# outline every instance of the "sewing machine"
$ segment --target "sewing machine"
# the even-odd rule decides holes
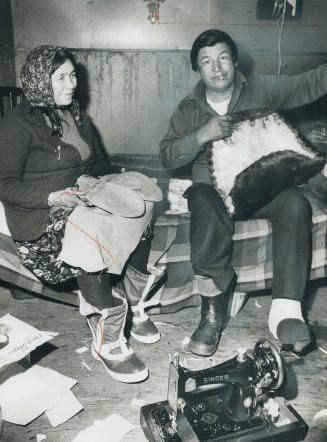
[[[169,365],[168,400],[141,407],[141,426],[148,440],[152,442],[192,442],[237,441],[248,442],[289,441],[296,442],[304,439],[308,429],[307,425],[295,410],[281,397],[276,397],[274,393],[282,385],[284,378],[283,361],[277,348],[269,340],[260,340],[255,345],[253,352],[249,352],[243,347],[238,349],[234,357],[215,366],[201,370],[192,371],[180,365],[178,354],[173,357]]]

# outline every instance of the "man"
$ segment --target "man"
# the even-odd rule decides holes
[[[227,214],[223,202],[214,188],[209,167],[211,141],[230,137],[233,127],[229,113],[257,109],[286,110],[306,104],[324,95],[327,91],[327,65],[297,76],[250,76],[246,79],[237,69],[238,53],[236,45],[229,35],[219,30],[213,29],[204,32],[197,37],[192,46],[191,55],[192,68],[199,73],[200,79],[192,93],[183,99],[172,115],[168,131],[160,143],[160,155],[162,163],[167,169],[174,169],[192,163],[193,185],[185,191],[191,216],[190,227],[191,262],[201,291],[201,321],[190,339],[190,349],[193,353],[204,356],[212,355],[217,349],[221,333],[226,322],[228,301],[235,287],[235,272],[231,265],[233,242],[234,224]],[[300,353],[311,343],[311,333],[303,318],[301,309],[306,285],[311,253],[311,207],[297,187],[282,192],[255,214],[256,218],[266,218],[271,221],[273,233],[273,261],[274,273],[272,287],[272,302],[268,323],[271,333],[283,344]]]

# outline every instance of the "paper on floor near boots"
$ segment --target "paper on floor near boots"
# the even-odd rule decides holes
[[[103,420],[97,420],[89,427],[79,433],[76,438],[74,438],[72,442],[108,442],[110,439],[110,442],[119,442],[127,434],[135,428],[135,426],[131,424],[118,414],[114,414],[109,416]]]
[[[53,408],[78,381],[72,378],[63,375],[53,370],[35,365],[25,372],[11,377],[0,386],[0,406],[2,410],[2,416],[4,420],[24,426],[39,416],[45,411]]]
[[[6,365],[17,361],[23,358],[37,347],[58,335],[58,333],[41,331],[9,314],[7,314],[0,318],[0,335],[5,337],[7,340],[7,346],[4,341],[2,344],[3,348],[0,349],[0,368]]]
[[[55,406],[45,412],[46,415],[50,423],[54,428],[61,424],[65,422],[74,416],[82,410],[83,410],[83,406],[81,404],[70,390],[69,390]]]

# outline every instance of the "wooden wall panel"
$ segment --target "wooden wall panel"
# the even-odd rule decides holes
[[[88,96],[88,111],[101,134],[106,148],[113,153],[158,153],[158,141],[165,133],[171,113],[181,98],[191,90],[198,77],[191,69],[189,61],[189,50],[194,39],[200,32],[211,27],[218,27],[230,33],[240,47],[240,67],[246,73],[251,72],[274,74],[278,72],[279,63],[278,50],[278,29],[275,21],[260,21],[255,18],[256,0],[167,0],[161,5],[159,25],[151,25],[147,18],[146,3],[142,0],[64,0],[12,0],[17,70],[17,76],[28,51],[36,45],[47,43],[62,45],[74,48],[78,60],[84,68],[81,82],[84,90],[83,97]],[[283,74],[293,74],[315,66],[327,60],[327,0],[305,0],[303,4],[303,15],[301,20],[294,22],[286,22],[282,36]]]
[[[177,103],[193,86],[196,80],[196,74],[192,75],[189,67],[188,54],[128,51],[116,52],[99,51],[93,52],[77,51],[76,56],[78,61],[87,68],[89,76],[89,112],[103,137],[108,151],[112,153],[156,153],[158,149],[159,138],[166,132],[169,117]]]
[[[10,48],[4,47],[0,49],[0,86],[16,86],[15,65],[15,52]]]
[[[1,0],[0,3],[0,86],[15,86],[16,81],[15,70],[15,54],[13,50],[13,31],[11,15],[11,9],[10,0]]]
[[[228,32],[249,50],[268,49],[276,50],[277,24],[272,21],[256,20],[256,0],[167,0],[160,6],[160,20],[158,25],[150,25],[146,3],[142,0],[11,0],[14,20],[14,34],[16,48],[30,48],[42,43],[50,43],[80,48],[125,49],[189,49],[195,37],[202,31],[211,27],[218,27]],[[300,21],[285,22],[285,50],[326,51],[325,44],[327,33],[327,0],[303,0],[303,15]]]

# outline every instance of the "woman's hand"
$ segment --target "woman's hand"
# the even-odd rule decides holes
[[[48,199],[48,205],[51,207],[55,206],[67,208],[72,208],[78,205],[84,205],[83,201],[77,196],[79,192],[77,189],[71,188],[67,188],[62,190],[50,193]]]

